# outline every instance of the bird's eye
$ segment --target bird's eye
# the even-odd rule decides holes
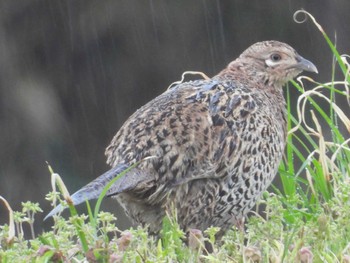
[[[277,62],[281,60],[281,55],[276,53],[272,54],[270,58],[273,62]]]

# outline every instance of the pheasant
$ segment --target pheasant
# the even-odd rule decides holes
[[[214,77],[201,80],[194,80],[177,84],[142,107],[129,117],[117,133],[106,150],[107,163],[114,167],[72,195],[73,204],[78,204],[91,199],[96,199],[108,182],[131,166],[136,165],[116,181],[108,190],[107,196],[115,197],[135,224],[147,225],[151,233],[158,233],[167,210],[176,207],[178,224],[186,231],[192,229],[204,230],[211,226],[218,226],[224,232],[231,226],[240,222],[252,208],[276,175],[286,145],[286,105],[283,95],[282,86],[303,71],[317,72],[316,65],[300,56],[290,45],[276,41],[265,41],[253,44],[223,70]],[[63,209],[60,204],[46,216],[52,216]]]

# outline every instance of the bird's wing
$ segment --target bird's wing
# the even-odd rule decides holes
[[[250,91],[234,81],[225,82],[215,79],[188,82],[177,85],[148,103],[133,114],[125,123],[113,139],[110,145],[106,150],[109,165],[113,166],[123,163],[134,163],[146,157],[153,156],[149,161],[140,164],[139,169],[153,175],[155,186],[174,185],[194,179],[207,178],[216,178],[224,175],[225,167],[228,158],[235,155],[239,133],[235,125],[241,120],[244,121],[248,115],[254,111],[256,104],[249,93]],[[237,123],[233,123],[236,117]]]

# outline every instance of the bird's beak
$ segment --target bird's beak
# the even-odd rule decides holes
[[[301,70],[311,72],[318,73],[318,71],[315,65],[310,61],[306,59],[299,55],[296,58],[297,62],[298,61],[296,65],[295,64],[295,68],[297,68]]]

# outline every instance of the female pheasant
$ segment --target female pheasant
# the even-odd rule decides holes
[[[132,165],[139,162],[137,166],[129,171],[113,184],[107,195],[116,197],[134,223],[148,225],[151,232],[158,233],[167,208],[176,207],[179,225],[185,230],[193,228],[203,230],[211,226],[218,226],[224,231],[244,218],[270,184],[276,174],[286,143],[286,107],[282,90],[282,86],[303,71],[317,72],[315,65],[302,57],[289,45],[276,41],[264,41],[252,45],[222,71],[211,79],[191,81],[178,84],[157,97],[139,109],[128,119],[117,133],[106,150],[107,161],[113,168],[72,195],[73,204],[78,204],[88,200],[97,198],[106,184],[113,178]],[[63,208],[58,205],[48,216],[55,214]]]

